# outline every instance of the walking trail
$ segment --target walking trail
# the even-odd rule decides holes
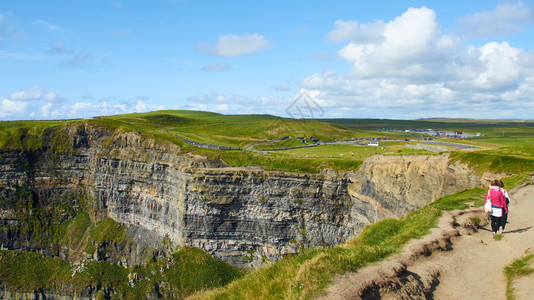
[[[333,285],[328,288],[324,299],[471,299],[506,299],[506,280],[503,269],[515,260],[524,256],[527,249],[534,250],[534,185],[527,185],[509,191],[511,199],[507,226],[501,240],[493,240],[490,225],[480,207],[464,211],[445,212],[439,222],[439,228],[434,228],[430,234],[421,239],[412,241],[404,247],[402,252],[381,263],[367,267],[355,273],[345,274],[336,278]],[[516,299],[534,299],[534,274],[516,280],[514,286]],[[482,228],[475,228],[471,217],[480,217]]]

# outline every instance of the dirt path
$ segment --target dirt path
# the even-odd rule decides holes
[[[463,236],[454,242],[454,250],[447,253],[443,253],[439,259],[443,265],[439,279],[440,283],[434,293],[435,299],[505,299],[506,281],[503,271],[504,267],[525,254],[525,249],[534,248],[534,186],[530,185],[516,190],[510,193],[512,200],[508,221],[502,240],[497,241],[492,238],[489,224],[483,229],[471,235]],[[517,296],[530,294],[530,299],[534,298],[534,282],[527,286],[517,286]]]
[[[525,249],[534,248],[534,185],[528,185],[509,192],[512,199],[507,226],[501,241],[493,240],[489,225],[480,209],[474,209],[466,211],[446,212],[440,220],[439,228],[433,229],[431,233],[422,239],[412,241],[404,247],[403,252],[377,265],[367,267],[356,273],[346,274],[335,279],[335,283],[327,289],[324,299],[505,299],[506,283],[503,271],[505,266],[525,254]],[[534,275],[517,281],[515,294],[518,299],[534,299]],[[475,230],[470,218],[476,216],[482,218],[481,229]]]

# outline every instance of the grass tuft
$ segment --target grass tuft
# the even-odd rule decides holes
[[[516,260],[509,265],[505,267],[504,272],[507,280],[506,293],[507,299],[510,300],[516,299],[514,294],[515,290],[513,286],[513,282],[516,278],[529,275],[534,274],[534,267],[531,266],[534,264],[534,251],[532,248],[528,248],[525,252],[525,256],[522,257]]]

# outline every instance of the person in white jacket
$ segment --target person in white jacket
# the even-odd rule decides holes
[[[510,198],[507,192],[504,188],[504,184],[502,180],[499,180],[499,186],[506,200],[506,203],[509,209],[510,199]],[[503,232],[507,223],[508,212],[503,212],[502,221],[501,225],[502,227]]]

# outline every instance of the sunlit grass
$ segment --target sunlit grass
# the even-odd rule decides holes
[[[339,172],[357,170],[367,156],[376,154],[395,155],[429,155],[428,151],[403,148],[407,142],[381,142],[381,147],[350,145],[329,145],[280,151],[253,152],[249,151],[223,151],[200,148],[188,145],[176,136],[184,137],[201,143],[238,147],[258,144],[257,149],[281,148],[305,145],[296,137],[317,138],[324,142],[378,137],[420,139],[417,135],[393,133],[380,133],[375,130],[377,125],[407,127],[415,125],[437,129],[441,126],[462,131],[481,132],[485,137],[471,139],[469,143],[485,147],[471,151],[456,151],[451,153],[452,161],[461,161],[481,171],[504,172],[515,175],[505,179],[506,189],[527,181],[534,167],[534,143],[531,123],[486,121],[472,122],[468,120],[414,121],[389,120],[343,121],[353,124],[352,129],[314,120],[293,120],[267,115],[251,115],[229,116],[214,113],[185,111],[159,111],[148,113],[122,115],[88,120],[0,122],[0,150],[38,150],[52,130],[61,131],[64,127],[100,126],[112,133],[132,131],[154,139],[174,143],[180,146],[182,152],[192,152],[215,160],[220,159],[230,166],[260,166],[268,170],[315,173],[327,167]],[[155,290],[154,282],[167,281],[184,291],[185,296],[197,290],[221,286],[236,278],[240,278],[224,287],[195,296],[215,299],[310,298],[320,294],[336,274],[357,270],[366,265],[398,252],[409,240],[423,236],[435,225],[443,210],[464,209],[472,205],[482,206],[483,189],[476,188],[442,198],[399,220],[389,219],[368,227],[357,237],[337,247],[309,249],[251,272],[246,276],[218,261],[213,262],[196,250],[187,249],[173,260],[182,263],[167,273],[162,268],[167,261],[157,262],[145,267],[136,266],[131,269],[154,281],[140,281],[135,291],[128,291],[123,269],[109,263],[93,264],[87,274],[77,278],[81,286],[86,283],[112,285],[128,296]],[[20,286],[24,276],[30,276],[30,287],[48,286],[46,282],[58,283],[71,275],[71,266],[43,258],[44,264],[34,254],[18,257],[3,253],[4,258],[17,266],[13,268],[6,264],[1,271],[2,282]],[[109,221],[102,222],[99,226],[84,230],[90,220],[82,216],[66,228],[68,243],[83,247],[85,240],[76,235],[88,235],[94,241],[114,240],[124,240],[124,230]],[[31,267],[21,266],[24,261],[30,261],[36,265]],[[190,260],[200,261],[200,266],[190,264]],[[271,142],[285,137],[290,137],[280,142]],[[64,150],[66,144],[55,145]],[[91,276],[101,280],[88,281]],[[447,141],[462,142],[452,138]],[[34,272],[40,277],[31,277]]]
[[[530,276],[528,275],[534,274],[534,251],[532,248],[528,248],[525,252],[524,256],[516,260],[504,268],[504,272],[507,280],[506,291],[506,295],[508,300],[512,300],[516,299],[515,294],[514,296],[515,289],[513,285],[515,279],[525,276]]]

